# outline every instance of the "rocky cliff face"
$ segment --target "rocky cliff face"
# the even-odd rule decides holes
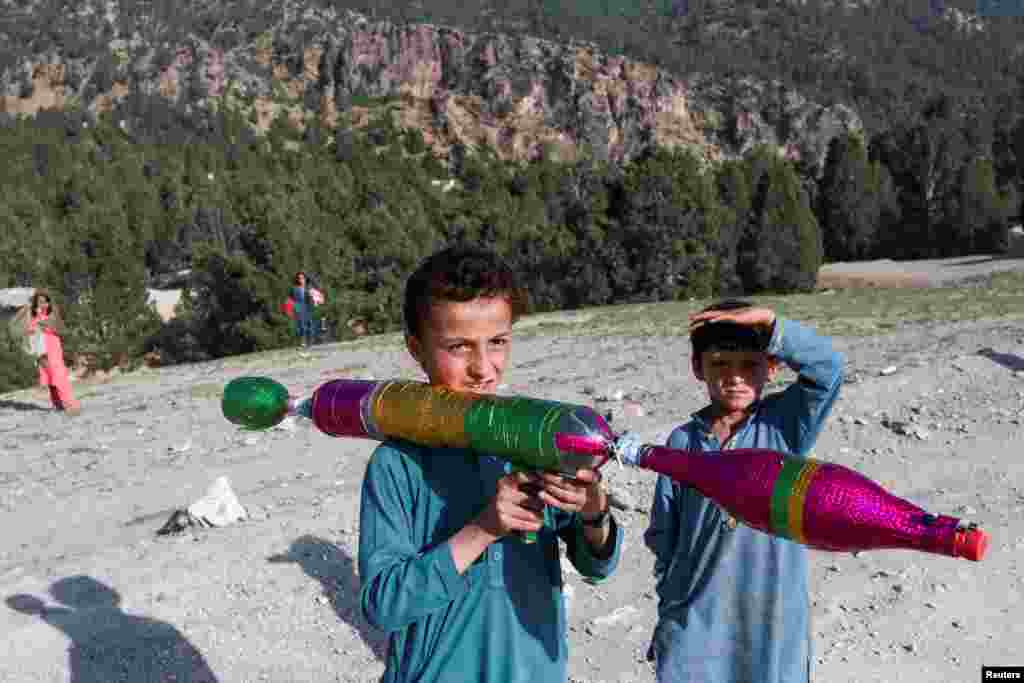
[[[359,15],[287,5],[281,19],[257,35],[221,25],[205,38],[192,31],[173,41],[139,29],[146,22],[123,21],[120,2],[80,6],[77,20],[113,38],[84,51],[58,45],[0,60],[0,109],[12,114],[32,114],[46,107],[78,106],[93,112],[106,110],[134,89],[191,107],[205,107],[216,101],[245,110],[256,127],[267,128],[275,115],[283,115],[300,128],[316,117],[332,126],[345,117],[358,127],[385,111],[401,126],[420,129],[429,145],[443,154],[455,143],[492,146],[502,158],[534,158],[545,148],[562,159],[585,152],[604,159],[630,160],[652,144],[691,147],[708,161],[739,156],[755,144],[766,143],[819,171],[832,136],[863,127],[856,113],[844,105],[822,106],[797,93],[755,81],[723,81],[704,75],[681,77],[624,57],[605,54],[589,43],[558,44],[524,35],[477,34],[439,26],[372,22]]]

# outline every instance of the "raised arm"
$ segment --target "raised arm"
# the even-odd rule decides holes
[[[797,380],[785,390],[778,400],[783,403],[775,413],[782,421],[783,430],[792,452],[797,455],[804,455],[812,446],[839,393],[843,378],[845,359],[842,354],[834,350],[830,339],[816,334],[813,329],[793,320],[777,318],[767,352],[799,374]]]

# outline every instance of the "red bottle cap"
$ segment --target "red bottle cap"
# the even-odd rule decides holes
[[[989,537],[987,533],[980,529],[970,529],[965,531],[956,533],[954,541],[954,555],[960,557],[973,561],[980,561],[987,552],[989,544]]]

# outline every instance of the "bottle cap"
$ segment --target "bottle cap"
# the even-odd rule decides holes
[[[980,561],[987,552],[990,540],[988,534],[982,530],[974,528],[963,531],[957,532],[954,539],[954,555],[960,557],[973,561]]]

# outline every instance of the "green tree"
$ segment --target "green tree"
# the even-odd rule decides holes
[[[830,143],[819,191],[817,216],[821,227],[825,258],[831,261],[848,261],[866,258],[874,250],[879,222],[879,206],[877,193],[872,191],[872,170],[862,138],[856,134],[833,138]]]
[[[754,197],[747,233],[739,244],[738,271],[746,292],[773,291],[780,292],[809,290],[814,287],[823,258],[823,249],[819,227],[800,185],[798,177],[791,164],[778,156],[774,150],[762,147],[754,150],[751,157],[752,183]]]
[[[1005,251],[1010,218],[1013,213],[1012,198],[1008,193],[1000,193],[995,186],[995,170],[992,162],[984,159],[976,159],[963,167],[960,176],[960,186],[954,215],[955,219],[947,225],[945,236],[947,254],[979,253],[985,251]]]

